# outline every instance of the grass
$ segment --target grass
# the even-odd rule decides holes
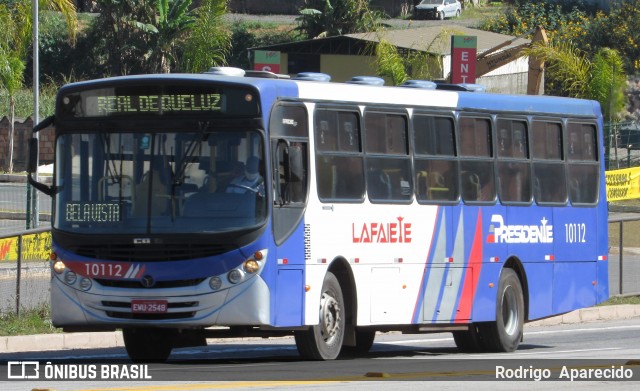
[[[598,304],[598,306],[615,305],[629,304],[636,305],[640,304],[640,296],[614,296],[612,297],[611,297],[606,301],[602,303]]]
[[[493,2],[484,6],[472,7],[466,7],[462,13],[459,19],[477,19],[479,20],[496,17],[498,15],[504,12],[505,5],[500,2]]]
[[[27,310],[21,311],[19,317],[14,313],[9,313],[0,315],[0,336],[11,336],[26,335],[41,334],[60,333],[63,331],[52,326],[49,306],[43,306],[37,309]]]

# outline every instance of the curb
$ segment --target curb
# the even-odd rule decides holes
[[[581,309],[560,315],[531,322],[526,325],[528,327],[551,326],[556,325],[582,323],[618,319],[628,319],[640,317],[640,305],[625,304],[623,305],[601,306]]]
[[[113,332],[96,332],[45,334],[18,336],[0,337],[0,353],[19,353],[24,352],[81,349],[92,349],[124,347],[124,342],[120,331]],[[618,319],[628,319],[640,317],[640,305],[615,305],[586,308],[564,314],[532,322],[526,324],[525,328],[568,324],[585,323],[598,321]]]

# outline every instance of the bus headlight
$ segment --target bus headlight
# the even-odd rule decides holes
[[[255,273],[259,270],[260,267],[259,263],[255,260],[251,259],[246,261],[245,260],[243,267],[246,272],[250,274],[254,274]]]
[[[219,290],[222,286],[222,280],[220,277],[216,276],[212,277],[211,277],[209,281],[210,288],[215,291],[215,290]]]
[[[60,260],[56,260],[53,264],[53,269],[57,274],[61,274],[66,268],[65,264]]]
[[[236,284],[243,280],[243,272],[237,269],[232,269],[228,274],[228,279],[230,283]]]
[[[84,277],[80,279],[80,284],[79,282],[80,287],[83,291],[87,291],[91,288],[92,284],[91,280],[88,278]]]
[[[64,276],[65,283],[69,285],[73,285],[76,281],[77,280],[77,276],[75,272],[71,271],[67,271],[65,275]]]

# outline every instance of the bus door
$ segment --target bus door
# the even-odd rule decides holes
[[[273,232],[276,249],[277,270],[275,290],[275,299],[274,326],[301,326],[304,321],[304,297],[305,265],[308,242],[306,238],[308,234],[304,219],[304,212],[306,207],[308,187],[308,141],[307,112],[305,106],[299,104],[281,103],[274,107],[270,121],[273,195]]]

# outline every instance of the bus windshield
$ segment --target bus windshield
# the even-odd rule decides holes
[[[58,137],[56,144],[56,198],[54,228],[64,231],[89,234],[142,234],[223,232],[245,229],[261,225],[266,219],[266,203],[264,187],[264,138],[258,130],[212,131],[204,127],[193,132],[101,133],[66,133]]]

